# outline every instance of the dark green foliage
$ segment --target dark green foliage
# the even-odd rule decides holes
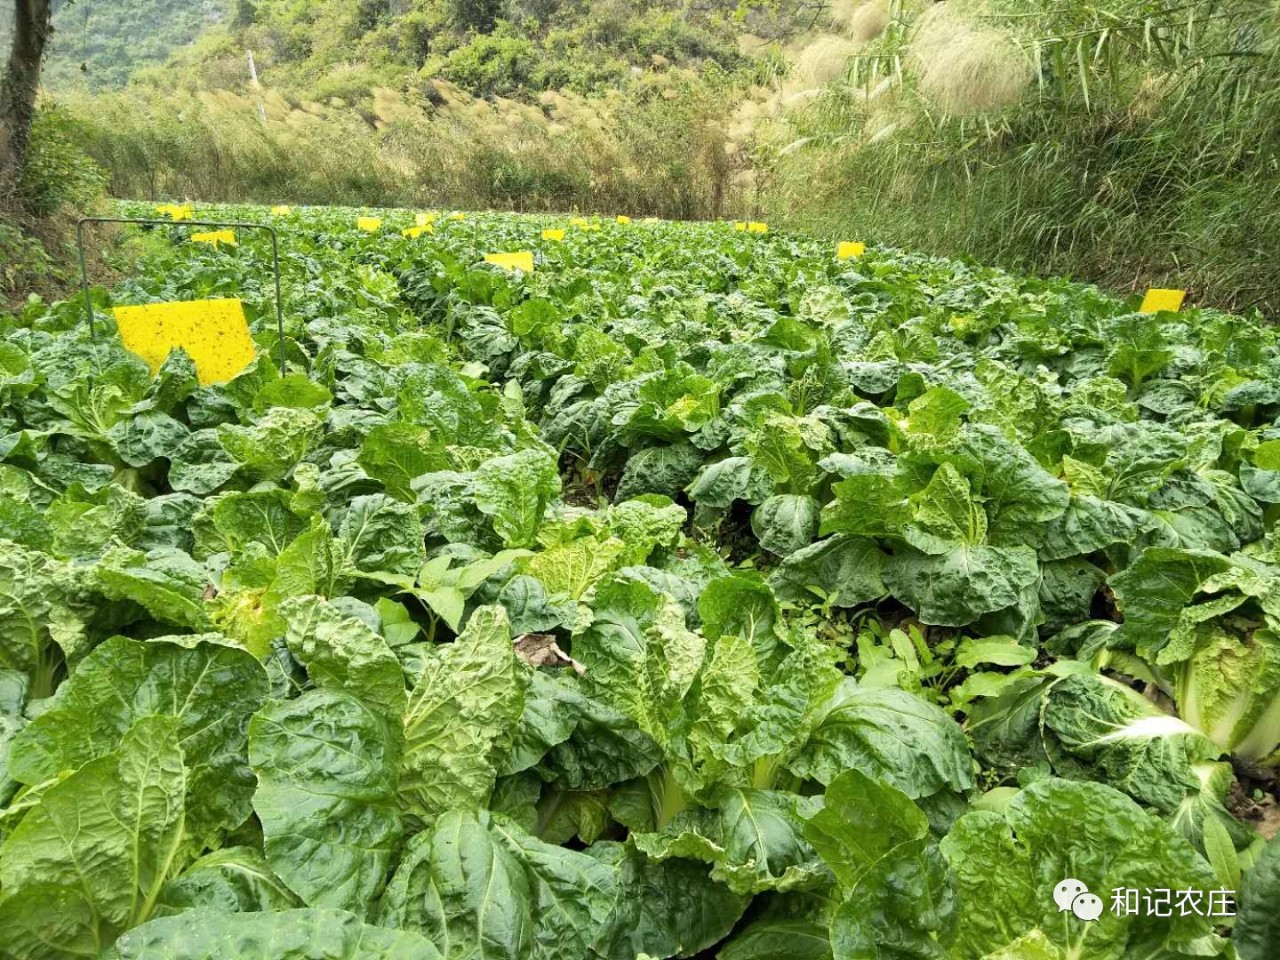
[[[432,232],[409,236],[410,210],[199,208],[196,216],[271,221],[283,235],[288,371],[277,368],[265,242],[244,232],[235,247],[187,243],[184,227],[149,230],[151,252],[109,296],[118,303],[241,294],[260,355],[229,382],[203,385],[181,350],[154,372],[122,347],[104,311],[101,337],[91,342],[74,304],[32,304],[0,334],[0,954],[17,958],[195,957],[605,960],[786,957],[975,960],[1227,956],[1231,930],[1198,913],[1148,919],[1111,912],[1092,925],[1058,910],[1052,889],[1069,875],[1107,898],[1113,888],[1240,889],[1239,954],[1253,960],[1273,946],[1276,861],[1242,811],[1234,766],[1280,759],[1280,552],[1274,544],[1278,341],[1275,331],[1210,309],[1145,316],[1096,290],[877,247],[843,262],[825,242],[720,224],[437,213]],[[534,269],[506,273],[483,254],[529,249]]]

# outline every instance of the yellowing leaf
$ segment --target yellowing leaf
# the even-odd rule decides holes
[[[1175,312],[1179,311],[1185,299],[1186,294],[1185,290],[1169,289],[1153,289],[1147,291],[1140,309],[1141,313],[1154,313],[1164,311]]]
[[[837,250],[837,258],[842,260],[861,257],[865,252],[865,243],[861,242],[839,242]]]
[[[243,370],[257,355],[245,318],[242,303],[237,299],[208,300],[116,307],[113,311],[124,346],[147,362],[154,371],[158,370],[174,347],[182,347],[194,361],[200,383],[207,384],[227,381]]]
[[[418,226],[424,226],[428,227],[434,224],[436,218],[434,214],[422,212],[415,213],[415,224]]]
[[[434,227],[430,224],[422,224],[413,227],[407,228],[402,231],[402,235],[411,239],[415,239],[425,234],[429,234],[434,233]]]
[[[287,205],[277,205],[271,207],[270,211],[273,216],[287,216],[293,213],[292,207]]]
[[[745,232],[747,229],[747,222],[738,221],[734,223],[735,230],[739,232]]]
[[[747,233],[748,232],[763,234],[768,232],[768,227],[766,223],[762,222],[748,222],[746,226]]]
[[[528,273],[533,272],[534,266],[532,251],[519,251],[521,252],[487,254],[484,258],[485,262],[510,271],[519,270]]]
[[[564,229],[544,229],[541,234],[542,240],[561,241],[565,238],[566,232]]]
[[[379,231],[382,225],[382,219],[375,217],[359,217],[357,220],[357,226],[359,230],[372,233]]]
[[[460,221],[465,220],[466,214],[461,212],[456,212],[451,215],[450,219],[456,221]]]
[[[630,216],[620,215],[616,217],[616,222],[621,225],[627,225],[632,222]]]
[[[189,238],[193,242],[210,244],[216,247],[218,244],[237,245],[236,233],[230,229],[223,230],[195,233]]]

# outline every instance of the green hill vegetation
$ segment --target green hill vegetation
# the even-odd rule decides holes
[[[51,90],[87,89],[92,91],[123,86],[140,68],[165,62],[172,53],[188,45],[204,32],[224,24],[231,14],[234,0],[77,0],[73,3],[55,0],[54,34],[42,81]],[[13,12],[6,7],[0,11],[0,42],[6,43]]]
[[[766,85],[784,66],[776,43],[795,31],[797,3],[745,6],[723,0],[627,2],[424,0],[408,3],[246,1],[163,67],[142,68],[123,92],[64,98],[80,121],[76,134],[109,172],[117,196],[180,195],[216,199],[423,204],[522,209],[618,209],[685,218],[722,216],[744,210],[758,193],[745,152],[727,148],[730,112],[749,90]],[[250,82],[246,53],[253,55],[262,85]]]

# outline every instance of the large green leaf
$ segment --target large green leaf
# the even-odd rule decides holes
[[[824,806],[809,819],[804,830],[805,837],[831,869],[842,887],[851,891],[880,863],[895,856],[928,836],[929,826],[924,813],[903,794],[893,787],[876,781],[857,770],[850,770],[831,782],[824,796]]]
[[[343,545],[345,567],[365,573],[377,572],[409,576],[417,572],[425,557],[422,525],[414,506],[380,494],[354,498],[344,514],[337,534]]]
[[[199,859],[180,874],[166,882],[160,893],[155,916],[174,914],[197,909],[213,909],[232,913],[283,910],[300,906],[298,898],[272,871],[270,865],[254,849],[247,847],[226,847],[214,851]]]
[[[43,793],[0,848],[0,948],[8,957],[25,958],[94,955],[107,947],[121,931],[150,918],[168,874],[181,865],[188,842],[184,810],[188,784],[179,742],[179,719],[172,716],[143,716],[128,730],[114,751],[93,759]]]
[[[1245,877],[1240,895],[1239,913],[1232,939],[1241,960],[1266,960],[1280,952],[1280,915],[1274,907],[1280,898],[1280,841],[1273,839],[1266,847],[1253,867]]]
[[[591,857],[616,869],[619,893],[614,917],[594,945],[596,953],[610,960],[632,960],[641,955],[656,957],[691,957],[713,946],[731,932],[751,899],[732,893],[726,886],[711,879],[704,863],[676,858],[657,863],[626,845],[599,841],[587,850]]]
[[[54,676],[60,663],[82,654],[87,646],[83,621],[73,606],[78,591],[69,568],[42,553],[7,542],[0,542],[0,666],[30,677],[34,696],[48,696],[53,692]]]
[[[809,545],[818,532],[820,505],[816,499],[807,495],[780,494],[770,497],[752,513],[752,528],[762,547],[779,556],[788,556]]]
[[[436,648],[425,660],[423,672],[410,695],[404,717],[405,746],[400,788],[402,803],[409,812],[428,817],[455,806],[482,805],[491,791],[502,752],[510,745],[525,700],[504,608],[492,606],[476,610],[463,633],[452,644]]]
[[[269,693],[266,673],[250,654],[212,639],[164,638],[143,642],[116,637],[97,647],[63,686],[52,708],[31,722],[13,741],[10,752],[10,774],[21,782],[35,785],[114,752],[139,720],[155,717],[174,718],[179,744],[186,760],[187,799],[185,813],[185,833],[211,843],[220,831],[236,827],[248,817],[254,779],[246,758],[248,718],[261,706]]]
[[[439,816],[430,830],[419,835],[409,844],[387,891],[379,919],[386,926],[423,933],[438,945],[446,958],[482,957],[509,960],[577,960],[587,955],[592,945],[608,932],[619,893],[614,870],[585,854],[541,842],[510,823],[481,812],[454,810]]]
[[[939,708],[909,693],[895,688],[858,688],[849,679],[823,711],[806,744],[786,764],[794,774],[829,785],[845,770],[856,769],[873,778],[893,785],[914,800],[948,789],[963,793],[973,788],[972,762],[962,729]]]
[[[924,623],[948,626],[964,626],[972,623],[984,614],[1004,609],[1018,603],[1022,590],[1036,582],[1039,575],[1035,552],[1026,546],[1000,547],[964,544],[940,554],[929,554],[911,547],[899,547],[883,573],[884,582],[890,592],[912,608]]]
[[[527,547],[532,545],[547,506],[560,492],[560,481],[555,459],[547,452],[533,449],[487,460],[476,473],[473,484],[475,502],[480,511],[491,518],[494,529],[506,547]]]
[[[395,422],[374,427],[366,436],[360,448],[357,461],[369,475],[382,482],[388,494],[411,504],[415,497],[409,482],[423,474],[448,469],[450,463],[443,449],[436,445],[429,430],[411,423]]]
[[[1195,767],[1202,761],[1217,759],[1222,750],[1200,732],[1175,716],[1164,713],[1132,689],[1108,678],[1091,675],[1068,676],[1052,686],[1042,712],[1044,725],[1068,751],[1090,762],[1096,776],[1136,799],[1170,813],[1175,812],[1189,794],[1198,794],[1201,786]]]
[[[882,597],[888,593],[884,578],[885,571],[890,559],[872,540],[861,537],[838,534],[807,546],[787,556],[770,577],[770,583],[782,599],[798,602],[811,601],[815,597],[820,597],[839,607],[852,607]]]
[[[110,950],[103,954],[103,960],[212,960],[233,955],[239,960],[441,960],[441,954],[427,938],[411,932],[390,930],[362,923],[355,915],[340,910],[302,909],[263,913],[232,913],[202,909],[152,921],[122,936]]]
[[[280,878],[309,906],[344,908],[364,916],[381,890],[402,834],[396,794],[402,733],[397,719],[343,691],[315,689],[293,700],[273,702],[253,717],[249,730],[250,761],[259,781],[252,803],[263,829],[267,859]]]
[[[344,691],[394,718],[403,714],[407,700],[402,666],[384,639],[360,619],[344,614],[335,604],[317,597],[301,597],[287,600],[280,605],[280,614],[288,624],[286,639],[290,652],[306,669],[313,683],[322,688]]]
[[[679,813],[661,833],[631,835],[636,847],[654,860],[663,861],[676,857],[700,860],[712,865],[711,876],[739,894],[748,895],[768,890],[787,890],[824,885],[828,874],[804,836],[804,817],[812,812],[799,797],[785,793],[745,788],[723,790],[713,809],[698,809]]]
[[[1125,796],[1101,784],[1044,779],[1022,790],[1003,814],[978,810],[960,818],[941,845],[959,884],[961,907],[955,954],[958,960],[976,960],[1006,948],[1014,941],[1037,931],[1068,954],[1107,960],[1145,956],[1210,956],[1219,954],[1225,945],[1214,935],[1212,920],[1193,913],[1164,917],[1123,915],[1106,908],[1099,920],[1090,924],[1060,912],[1052,897],[1055,886],[1065,878],[1076,879],[1099,896],[1116,888],[1201,890],[1202,903],[1208,903],[1207,891],[1217,886],[1210,868],[1170,826],[1144,811]]]
[[[1212,552],[1151,547],[1145,550],[1130,566],[1111,577],[1110,584],[1123,617],[1122,635],[1131,647],[1144,654],[1159,650],[1167,640],[1169,632],[1178,622],[1184,607],[1188,605],[1209,578],[1230,568],[1231,564],[1227,558]]]

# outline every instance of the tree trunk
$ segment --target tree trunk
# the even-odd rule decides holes
[[[42,60],[51,31],[50,21],[52,0],[14,0],[14,17],[12,45],[4,72],[0,79],[0,184],[5,180],[16,181],[25,158],[34,114]]]

